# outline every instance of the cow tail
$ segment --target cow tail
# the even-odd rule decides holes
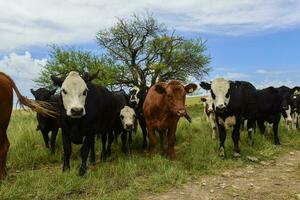
[[[31,100],[21,94],[15,83],[9,76],[2,72],[0,72],[0,76],[1,75],[7,78],[11,83],[11,85],[16,94],[21,106],[23,106],[23,105],[28,107],[32,110],[42,115],[44,115],[54,117],[58,116],[58,113],[53,106],[49,103],[43,101],[39,101]]]

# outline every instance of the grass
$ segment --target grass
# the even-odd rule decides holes
[[[279,133],[282,145],[278,146],[273,145],[273,137],[270,133],[264,137],[257,133],[254,137],[255,143],[254,147],[247,146],[246,133],[242,132],[240,145],[241,149],[241,159],[235,160],[231,157],[232,149],[232,142],[229,132],[226,142],[227,160],[222,160],[217,156],[218,150],[218,141],[210,138],[210,128],[204,117],[202,106],[197,98],[188,98],[187,102],[189,114],[194,118],[191,125],[185,119],[181,119],[178,125],[176,150],[177,154],[177,161],[172,162],[159,155],[150,160],[141,149],[142,139],[140,131],[134,136],[133,151],[133,156],[124,155],[120,149],[120,141],[113,146],[113,155],[108,162],[103,163],[99,162],[100,141],[97,141],[96,151],[97,155],[97,165],[88,167],[87,176],[82,178],[77,175],[80,164],[79,146],[74,145],[70,172],[62,173],[62,149],[61,134],[59,134],[57,142],[57,150],[55,155],[51,155],[44,145],[41,134],[35,130],[36,126],[35,114],[29,112],[19,111],[14,111],[8,133],[11,145],[7,162],[9,177],[0,184],[0,199],[95,199],[138,199],[140,194],[147,192],[155,193],[163,191],[169,188],[178,186],[183,183],[197,178],[202,175],[214,174],[227,169],[241,167],[252,164],[246,157],[254,156],[261,160],[267,160],[293,149],[300,149],[300,132],[292,131],[288,132],[282,124]]]

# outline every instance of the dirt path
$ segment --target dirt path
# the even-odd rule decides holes
[[[206,200],[210,199],[219,200],[239,199],[276,200],[300,199],[300,165],[300,151],[293,151],[283,156],[267,162],[260,162],[259,164],[233,170],[227,171],[219,175],[203,177],[196,182],[188,183],[182,186],[182,188],[173,189],[165,193],[159,194],[151,194],[143,195],[141,199],[154,200],[181,200],[185,199],[190,200],[200,199]]]

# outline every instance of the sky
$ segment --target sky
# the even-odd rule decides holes
[[[124,1],[120,0],[67,0],[63,1],[59,0],[11,0],[9,1],[0,1],[0,70],[10,75],[15,81],[22,93],[28,97],[32,97],[29,90],[36,87],[32,80],[37,78],[42,66],[48,62],[48,44],[57,44],[64,47],[75,46],[83,50],[100,51],[94,39],[97,31],[113,26],[118,18],[129,18],[133,13],[143,15],[148,12],[152,14],[158,21],[165,24],[170,30],[175,29],[177,34],[189,38],[201,38],[207,40],[207,52],[212,58],[210,65],[212,69],[211,73],[203,79],[208,81],[220,76],[233,80],[246,80],[252,82],[257,88],[285,85],[289,86],[300,85],[300,1],[296,0],[189,0],[182,1],[162,0],[143,1],[139,0]]]

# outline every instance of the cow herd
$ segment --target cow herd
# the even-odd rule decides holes
[[[174,148],[176,141],[176,131],[178,122],[181,117],[186,118],[190,123],[191,119],[187,112],[185,105],[186,94],[192,93],[197,89],[197,85],[193,83],[183,85],[180,81],[158,82],[151,87],[143,86],[130,88],[128,95],[124,90],[116,91],[111,91],[104,87],[91,83],[95,76],[90,76],[87,72],[81,75],[73,70],[65,77],[51,76],[53,86],[60,89],[49,90],[44,87],[36,90],[30,89],[36,101],[29,100],[21,95],[12,80],[5,73],[0,73],[0,179],[4,178],[6,174],[5,166],[6,156],[9,146],[6,132],[12,109],[12,91],[15,91],[20,102],[36,111],[38,124],[37,130],[41,131],[45,144],[54,154],[56,137],[61,128],[63,144],[63,171],[70,170],[70,160],[72,149],[72,144],[82,144],[80,152],[81,156],[81,164],[78,175],[82,176],[86,174],[88,156],[90,164],[95,164],[95,140],[98,135],[102,140],[101,160],[105,161],[111,154],[112,143],[120,136],[122,143],[122,152],[131,153],[132,133],[136,132],[138,123],[141,128],[143,136],[142,149],[148,149],[150,158],[154,155],[157,142],[156,131],[160,137],[160,150],[162,155],[166,155],[171,160],[175,160],[176,156]],[[298,115],[300,111],[300,87],[289,88],[284,86],[278,88],[270,87],[260,90],[256,89],[251,83],[243,81],[230,81],[223,78],[216,78],[211,83],[201,82],[200,87],[210,92],[209,96],[200,98],[204,105],[204,112],[212,128],[212,138],[214,139],[218,136],[220,141],[219,154],[223,159],[225,155],[225,149],[226,129],[232,127],[232,138],[234,143],[233,156],[240,157],[239,143],[241,127],[246,123],[249,144],[253,145],[252,136],[258,125],[259,130],[264,133],[266,123],[272,124],[274,135],[274,141],[276,145],[280,144],[278,133],[278,126],[282,115],[289,128],[297,129],[298,123]]]

